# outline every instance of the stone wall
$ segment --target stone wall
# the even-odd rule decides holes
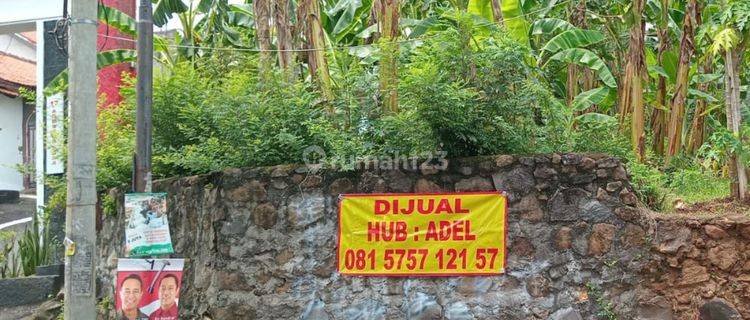
[[[746,215],[715,218],[685,217],[681,216],[666,217],[662,216],[655,220],[656,224],[651,260],[642,272],[647,276],[644,285],[648,294],[644,294],[641,300],[645,302],[651,300],[652,304],[672,307],[676,319],[726,319],[750,319],[750,216]]]
[[[645,245],[654,229],[652,220],[645,218],[633,207],[637,202],[624,167],[617,159],[602,155],[554,154],[516,157],[507,155],[451,160],[446,168],[426,167],[396,170],[365,169],[345,172],[318,170],[303,166],[282,166],[247,169],[232,169],[210,174],[155,182],[154,190],[168,192],[171,232],[177,256],[188,258],[180,303],[184,318],[242,319],[591,319],[597,314],[615,313],[625,320],[661,308],[640,301],[643,279],[642,271],[649,267],[649,246]],[[336,271],[335,262],[338,195],[343,193],[471,191],[505,190],[510,200],[507,271],[505,275],[486,277],[396,278],[340,276]],[[122,211],[122,194],[112,191],[119,204],[117,215],[105,218],[99,233],[100,266],[100,296],[113,295],[113,277],[117,257],[123,256],[124,221]]]

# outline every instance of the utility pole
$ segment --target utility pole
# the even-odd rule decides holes
[[[137,78],[136,91],[137,99],[136,122],[136,146],[134,180],[134,192],[151,192],[151,155],[152,127],[153,61],[153,21],[151,0],[140,0],[138,11],[139,15],[137,29]]]
[[[69,53],[69,89],[70,113],[67,170],[67,204],[66,213],[65,293],[64,315],[65,319],[76,319],[87,320],[96,318],[94,279],[96,244],[95,220],[96,190],[95,180],[96,172],[96,115],[97,91],[96,72],[97,0],[72,0],[71,7]]]

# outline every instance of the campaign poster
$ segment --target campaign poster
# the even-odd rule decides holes
[[[116,320],[177,320],[179,314],[178,309],[180,293],[182,283],[183,259],[119,259],[116,280],[115,305],[117,314]]]
[[[127,257],[136,257],[169,254],[174,252],[170,235],[167,213],[166,193],[130,193],[125,195],[125,213],[127,225],[125,229],[126,241],[125,252]]]
[[[438,194],[349,194],[341,196],[339,218],[338,272],[345,275],[370,276],[473,276],[502,274],[505,270],[506,245],[507,197],[501,192],[465,192]]]

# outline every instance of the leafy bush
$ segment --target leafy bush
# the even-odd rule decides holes
[[[135,147],[135,107],[134,102],[128,100],[115,107],[101,109],[97,118],[97,128],[99,135],[97,143],[97,187],[101,190],[119,186],[130,181]],[[134,95],[132,86],[134,79],[126,78],[127,85],[123,87],[122,93],[128,98]]]
[[[714,132],[709,136],[706,142],[698,151],[698,155],[702,160],[702,164],[704,168],[717,172],[722,168],[728,165],[730,156],[738,151],[746,166],[750,166],[750,141],[746,140],[742,141],[734,134],[715,120],[712,120],[714,128]],[[743,125],[741,129],[743,137],[750,137],[750,125]]]
[[[449,29],[425,42],[424,46],[416,50],[412,62],[406,65],[401,87],[405,108],[415,108],[418,115],[428,123],[435,137],[452,158],[484,154],[537,152],[561,148],[559,139],[550,138],[556,133],[564,130],[563,123],[549,116],[560,114],[563,110],[547,111],[558,106],[547,103],[552,96],[549,90],[529,77],[530,69],[524,62],[525,50],[502,33],[494,33],[482,40],[472,42],[457,29]]]
[[[630,157],[630,143],[627,138],[627,136],[620,133],[617,119],[613,117],[606,117],[598,120],[585,120],[577,122],[577,129],[573,134],[573,150],[577,152],[599,152],[617,156],[623,159]]]
[[[188,101],[182,107],[164,96],[163,103],[154,104],[154,123],[161,123],[161,127],[154,130],[154,135],[160,137],[161,142],[155,150],[162,164],[177,172],[197,173],[222,169],[228,167],[269,165],[287,162],[299,162],[304,148],[310,145],[320,144],[319,139],[311,134],[309,123],[321,120],[325,112],[315,106],[316,96],[303,83],[285,84],[280,75],[271,79],[276,83],[261,83],[252,75],[238,71],[229,73],[222,81],[208,85],[204,100]],[[191,81],[202,81],[196,73],[188,72],[173,77],[193,77]],[[165,92],[169,92],[175,84],[173,79],[168,81]],[[182,137],[172,139],[171,135]]]

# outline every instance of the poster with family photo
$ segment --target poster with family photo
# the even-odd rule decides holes
[[[126,242],[125,251],[127,257],[136,257],[169,254],[174,252],[170,236],[167,212],[166,193],[130,193],[125,195],[125,215],[127,225],[125,229]]]
[[[183,259],[118,259],[115,299],[116,315],[116,320],[177,320],[179,315],[178,308],[182,283]]]

